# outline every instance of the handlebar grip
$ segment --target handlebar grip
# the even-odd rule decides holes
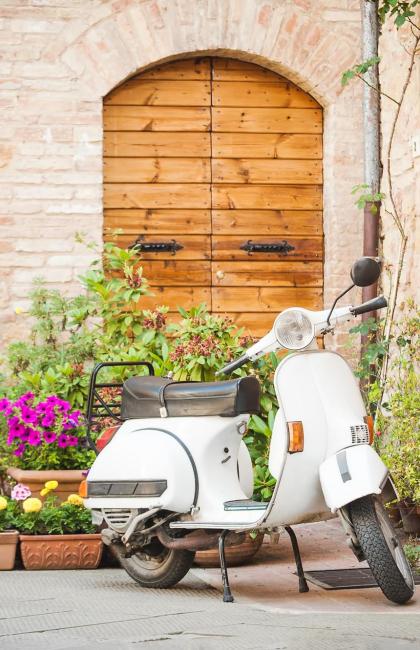
[[[246,355],[242,355],[241,357],[231,362],[216,372],[216,376],[223,374],[229,374],[249,361],[249,359]]]
[[[351,313],[355,316],[365,313],[378,310],[383,308],[388,305],[386,298],[383,296],[379,296],[374,298],[359,306],[351,309]]]

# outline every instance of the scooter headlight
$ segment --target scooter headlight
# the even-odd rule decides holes
[[[297,350],[302,349],[309,345],[315,336],[314,325],[308,317],[303,311],[296,309],[291,309],[285,311],[277,317],[274,328],[276,337],[279,344],[283,347],[288,349]]]

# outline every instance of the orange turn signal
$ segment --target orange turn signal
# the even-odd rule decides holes
[[[82,480],[79,486],[79,491],[78,489],[79,495],[79,496],[83,498],[87,498],[87,482],[86,480]]]
[[[369,432],[369,444],[372,445],[374,440],[374,422],[373,418],[370,414],[369,416],[364,416],[364,421],[368,428]]]
[[[302,452],[304,448],[304,436],[303,423],[300,421],[292,421],[287,423],[288,427],[289,435],[289,446],[288,450],[290,454],[291,453]]]

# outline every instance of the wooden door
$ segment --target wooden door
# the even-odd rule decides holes
[[[313,98],[283,78],[261,67],[231,59],[202,58],[184,60],[163,65],[141,74],[114,90],[104,101],[104,178],[105,238],[113,228],[123,229],[118,241],[125,247],[139,241],[141,246],[160,244],[164,250],[153,252],[142,250],[141,261],[155,295],[144,300],[147,307],[166,303],[174,313],[178,305],[186,308],[204,301],[213,312],[227,314],[255,335],[263,334],[270,326],[276,313],[288,306],[297,305],[315,308],[321,306],[323,269],[322,212],[322,110]]]

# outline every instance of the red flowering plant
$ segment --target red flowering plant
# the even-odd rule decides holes
[[[50,469],[79,469],[91,466],[94,456],[93,452],[86,448],[86,440],[83,433],[81,412],[77,410],[72,410],[70,403],[52,394],[44,399],[36,399],[34,393],[28,392],[14,401],[4,398],[0,400],[0,412],[5,420],[6,432],[6,445],[14,458],[14,464],[23,469],[43,470]]]

